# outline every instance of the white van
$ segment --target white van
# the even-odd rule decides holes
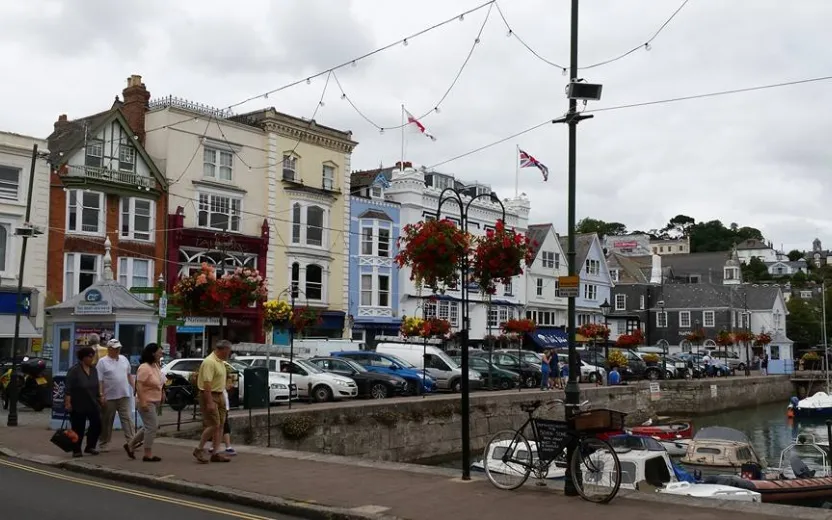
[[[375,349],[377,353],[394,355],[411,364],[418,370],[424,370],[436,381],[438,388],[458,392],[461,388],[461,368],[443,351],[436,346],[417,343],[396,343],[387,342],[377,344]],[[469,384],[471,390],[481,387],[481,377],[479,373],[469,370]]]
[[[317,402],[323,402],[357,397],[358,393],[356,382],[350,378],[326,372],[314,364],[302,359],[295,359],[290,362],[289,358],[258,356],[240,356],[235,359],[245,365],[256,367],[267,367],[270,372],[279,372],[285,374],[292,373],[292,383],[297,385],[297,392],[299,396]]]
[[[295,357],[306,359],[316,357],[330,357],[333,352],[344,351],[352,351],[365,350],[365,343],[349,339],[334,339],[322,338],[316,339],[298,339],[294,340],[292,349]],[[280,346],[276,348],[278,353],[284,356],[289,356],[290,346]]]

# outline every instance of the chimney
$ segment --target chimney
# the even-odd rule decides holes
[[[652,254],[652,263],[650,283],[653,284],[662,284],[662,267],[661,256],[657,254]]]
[[[142,76],[133,74],[127,80],[127,86],[123,91],[123,104],[121,109],[131,129],[138,138],[138,140],[143,146],[145,141],[145,115],[148,109],[148,103],[150,98],[150,94],[142,80]]]
[[[64,128],[69,124],[68,119],[66,114],[63,114],[59,115],[58,119],[54,124],[54,129],[56,132]]]

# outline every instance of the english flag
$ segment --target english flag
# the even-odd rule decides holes
[[[518,149],[519,152],[520,168],[534,167],[538,168],[541,172],[543,176],[544,181],[548,181],[548,175],[549,171],[547,167],[525,151]]]
[[[433,141],[437,138],[427,131],[424,125],[410,113],[405,109],[404,111],[407,119],[407,123],[413,125],[417,128],[419,132]]]

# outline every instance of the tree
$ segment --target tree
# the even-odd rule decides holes
[[[819,344],[822,338],[821,331],[821,327],[822,315],[818,303],[813,300],[806,300],[794,297],[787,302],[787,307],[789,314],[786,320],[786,335],[795,342],[803,345],[809,347]]]
[[[606,236],[615,236],[626,235],[627,233],[626,225],[618,222],[606,222],[602,220],[585,217],[578,222],[576,226],[576,233],[595,233],[602,239]]]
[[[794,250],[789,251],[788,256],[789,260],[794,262],[804,258],[804,253],[796,249]]]
[[[685,215],[679,214],[669,220],[668,224],[661,230],[662,235],[669,238],[679,238],[687,236],[689,231],[696,223],[695,219]]]
[[[748,263],[743,263],[741,267],[743,278],[743,280],[750,283],[754,283],[766,280],[770,280],[771,278],[767,267],[763,261],[756,257],[752,257]]]
[[[764,240],[762,233],[756,228],[746,226],[741,227],[734,223],[726,228],[720,220],[711,220],[713,221],[695,223],[689,227],[688,232],[690,239],[692,252],[706,252],[729,251],[736,244],[749,239]]]
[[[797,271],[791,278],[791,282],[793,286],[797,288],[804,288],[807,282],[807,278],[806,274],[801,271]]]

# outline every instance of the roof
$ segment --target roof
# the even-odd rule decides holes
[[[719,426],[712,426],[703,428],[697,432],[693,439],[698,440],[707,439],[724,440],[751,444],[747,436],[741,431],[731,428]]]
[[[358,216],[359,219],[373,219],[387,221],[392,221],[392,219],[385,213],[381,211],[377,210],[367,210]]]
[[[650,283],[652,272],[652,255],[634,256],[628,256],[613,252],[607,256],[609,268],[618,267],[620,270],[618,276],[618,283]],[[667,270],[663,265],[662,270]]]
[[[754,239],[748,239],[736,245],[736,250],[751,250],[768,249],[772,248],[765,242],[760,240]]]
[[[391,166],[389,167],[379,168],[371,170],[353,172],[350,177],[351,186],[351,190],[356,191],[370,186],[379,174],[383,175],[388,181],[392,179],[393,172],[399,169],[398,166]]]
[[[546,224],[533,224],[528,226],[527,235],[532,242],[531,246],[533,253],[533,259],[536,259],[537,255],[545,240],[548,231],[553,228],[553,224],[550,223]]]
[[[746,308],[752,311],[764,311],[772,309],[780,291],[779,285],[752,285],[748,284],[729,286],[719,284],[701,283],[691,283],[689,284],[664,284],[661,288],[661,295],[659,299],[665,301],[665,308],[680,309],[692,309],[730,307],[741,309]]]
[[[722,283],[724,274],[723,270],[727,261],[731,257],[732,252],[701,252],[699,253],[665,255],[662,256],[662,264],[671,268],[675,277],[687,277],[690,275],[699,275],[702,281],[708,283]]]
[[[576,234],[576,268],[579,270],[584,263],[587,257],[593,242],[598,236],[594,233]],[[562,236],[558,236],[562,248],[565,253],[568,251],[568,236]]]
[[[86,301],[86,294],[94,289],[99,290],[102,294],[103,299],[112,305],[113,312],[118,311],[144,311],[152,313],[155,312],[155,307],[140,299],[125,287],[113,280],[101,280],[92,285],[77,295],[61,303],[47,308],[46,311],[65,310],[74,310],[79,303]]]

